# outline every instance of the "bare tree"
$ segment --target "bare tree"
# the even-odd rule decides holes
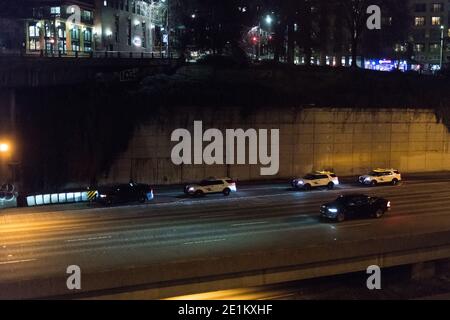
[[[370,4],[368,0],[338,0],[338,4],[342,7],[341,13],[342,11],[344,22],[349,34],[351,47],[352,61],[352,67],[355,68],[357,67],[357,59],[360,47],[360,43],[364,32],[366,28],[367,9]]]

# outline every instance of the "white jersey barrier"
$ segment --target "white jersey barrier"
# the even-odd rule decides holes
[[[94,200],[98,196],[98,191],[89,190],[89,191],[68,192],[62,193],[42,194],[29,196],[26,198],[28,207],[35,206],[56,204],[86,202]]]

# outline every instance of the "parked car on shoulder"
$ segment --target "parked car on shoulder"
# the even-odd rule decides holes
[[[335,201],[322,205],[320,209],[320,214],[322,218],[334,220],[338,222],[342,222],[349,219],[355,219],[369,217],[380,219],[391,207],[391,202],[386,199],[379,197],[373,197],[362,194],[351,194],[349,195],[340,195]]]
[[[192,196],[203,196],[209,194],[221,193],[225,196],[229,196],[232,193],[237,192],[236,182],[229,178],[209,178],[202,181],[197,184],[190,184],[185,186],[184,190],[185,194]]]
[[[403,180],[400,172],[395,169],[376,169],[369,173],[369,174],[358,177],[358,182],[361,184],[371,186],[376,186],[380,184],[389,184],[396,185]]]
[[[302,178],[298,178],[291,180],[291,184],[294,189],[303,190],[310,190],[313,188],[325,187],[329,189],[329,190],[334,189],[335,186],[339,185],[339,179],[335,173],[327,171],[316,171],[318,172],[308,174]]]
[[[148,201],[153,200],[154,194],[152,187],[146,184],[142,184],[131,182],[127,184],[110,185],[99,187],[98,190],[98,195],[95,201],[102,204],[107,205],[136,202],[144,203]]]

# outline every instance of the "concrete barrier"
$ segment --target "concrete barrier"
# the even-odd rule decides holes
[[[29,207],[46,205],[67,203],[71,203],[86,202],[90,201],[94,199],[98,196],[98,190],[90,190],[88,191],[80,191],[66,192],[54,193],[31,195],[26,197],[27,205]]]

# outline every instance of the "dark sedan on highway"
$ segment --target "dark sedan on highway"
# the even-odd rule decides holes
[[[368,218],[380,218],[390,209],[391,205],[390,201],[379,197],[373,197],[362,194],[354,194],[350,195],[340,195],[335,201],[322,205],[320,211],[321,218],[334,220],[338,222],[342,222],[349,219]]]
[[[126,203],[137,202],[144,203],[153,199],[154,197],[153,189],[148,185],[131,182],[127,184],[111,185],[98,188],[98,195],[95,201],[101,204],[106,205],[121,204]]]

